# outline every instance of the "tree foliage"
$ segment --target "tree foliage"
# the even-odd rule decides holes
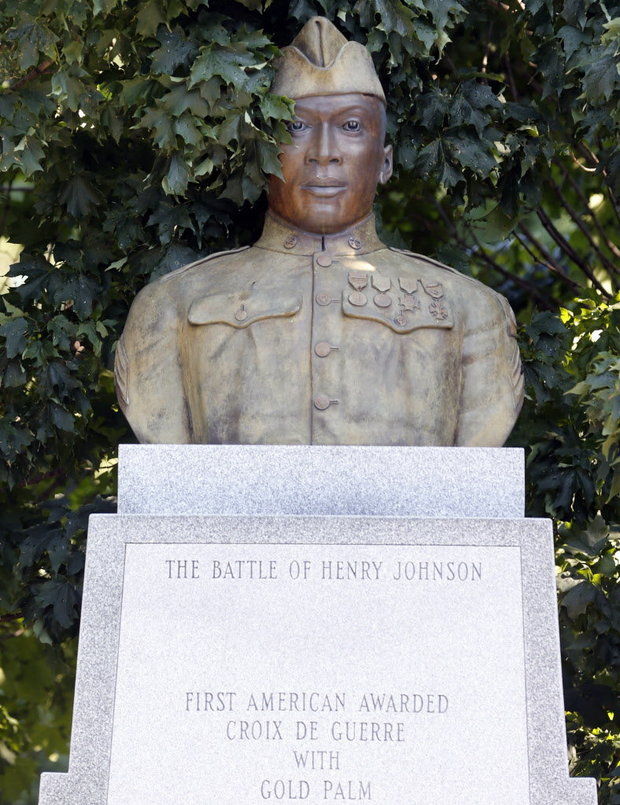
[[[133,438],[115,403],[111,371],[114,349],[132,299],[145,283],[204,254],[253,241],[261,228],[266,174],[279,171],[277,143],[284,140],[293,102],[269,92],[272,59],[312,14],[323,13],[371,51],[389,99],[388,134],[396,149],[396,177],[378,198],[377,211],[387,242],[436,256],[504,292],[518,313],[527,384],[527,405],[510,443],[527,447],[528,514],[553,517],[556,524],[559,598],[571,759],[574,773],[600,776],[602,803],[620,803],[612,781],[618,762],[619,605],[617,552],[620,490],[619,184],[620,4],[587,0],[211,0],[5,0],[0,9],[0,235],[25,248],[0,285],[0,647],[0,785],[14,803],[31,802],[35,769],[62,764],[66,749],[74,640],[78,623],[87,516],[92,511],[114,511],[116,444]]]

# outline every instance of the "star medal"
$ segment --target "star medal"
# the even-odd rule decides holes
[[[429,306],[429,311],[432,316],[438,321],[445,320],[448,316],[448,310],[444,303],[438,300],[434,300]]]

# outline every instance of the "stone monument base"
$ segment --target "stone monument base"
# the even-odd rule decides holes
[[[95,515],[90,520],[69,773],[41,775],[40,805],[170,805],[182,802],[227,805],[279,802],[369,801],[389,805],[595,805],[595,781],[568,777],[559,647],[552,531],[550,521],[522,518],[522,468],[517,451],[404,448],[299,448],[131,447],[135,457],[120,472],[120,510],[139,509],[157,502],[157,489],[137,483],[136,465],[146,456],[155,476],[161,467],[194,468],[191,484],[205,491],[183,506],[217,508],[211,491],[218,485],[223,515],[188,513],[174,516],[137,514]],[[496,453],[502,469],[485,475],[489,483],[515,489],[510,517],[476,518],[472,499],[492,507],[481,488],[462,498],[464,517],[428,516],[448,505],[457,508],[459,479],[475,475],[471,467],[456,472],[460,459],[490,465]],[[425,492],[418,479],[430,456],[440,467],[451,467],[450,480]],[[254,468],[251,478],[227,486],[231,456],[237,466]],[[281,509],[321,507],[327,495],[335,514],[281,513]],[[264,507],[268,489],[274,513],[251,513],[251,500]],[[296,501],[289,477],[294,468],[301,497]],[[347,514],[351,507],[367,507],[372,513]],[[389,516],[389,509],[408,510],[407,516]],[[311,458],[305,470],[298,451]]]

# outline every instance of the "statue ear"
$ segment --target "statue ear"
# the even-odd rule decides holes
[[[393,149],[391,145],[389,145],[384,148],[384,155],[382,167],[379,176],[379,182],[382,184],[386,184],[392,176],[393,170]]]

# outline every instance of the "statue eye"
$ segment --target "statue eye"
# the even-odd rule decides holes
[[[355,133],[361,131],[361,125],[359,121],[355,120],[349,120],[344,123],[343,128],[345,131]]]
[[[289,132],[294,133],[298,133],[303,131],[307,128],[305,123],[300,120],[295,120],[287,123],[286,125]]]

